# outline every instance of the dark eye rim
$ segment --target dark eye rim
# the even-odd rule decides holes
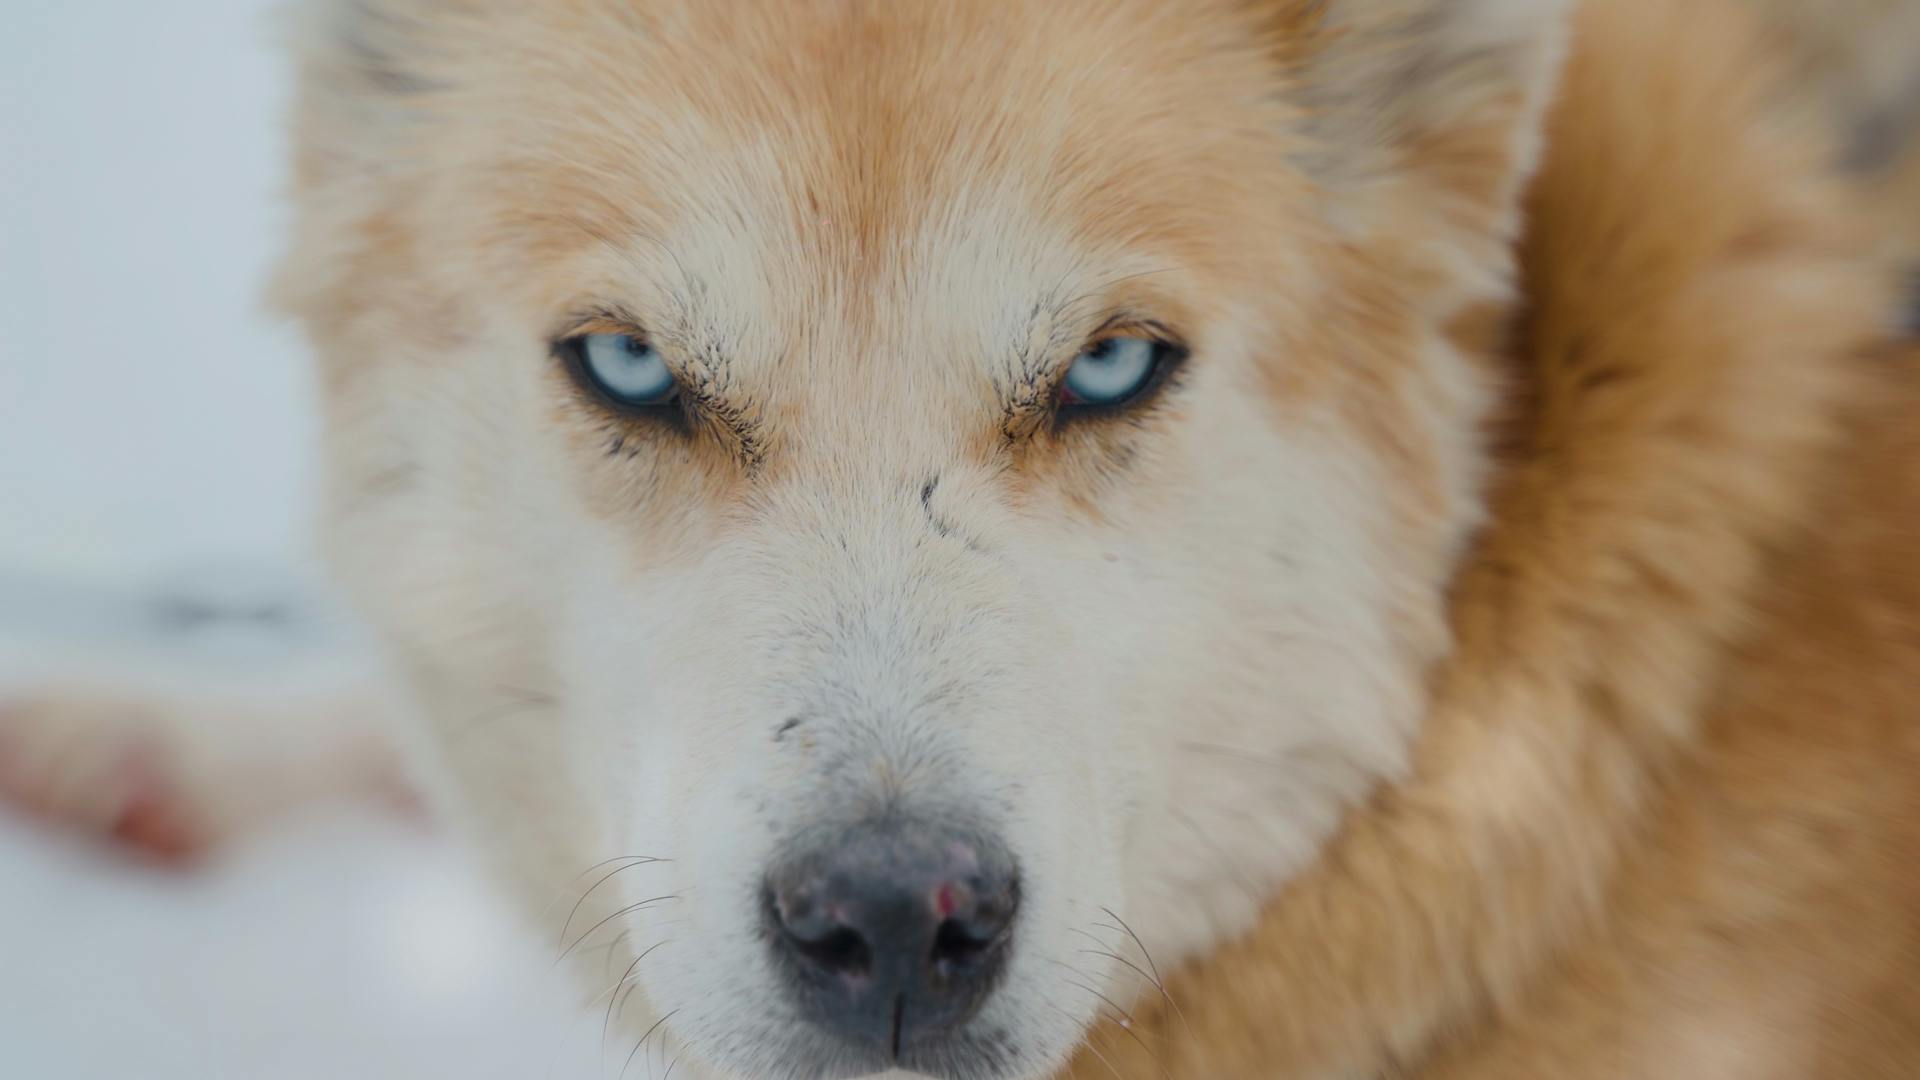
[[[1153,346],[1153,365],[1147,378],[1136,390],[1122,398],[1107,402],[1092,402],[1074,398],[1067,384],[1067,369],[1062,369],[1054,391],[1054,414],[1059,425],[1078,420],[1094,420],[1114,417],[1134,412],[1152,403],[1174,379],[1192,352],[1185,343],[1157,324],[1145,324],[1105,330],[1092,338],[1075,354],[1075,358],[1106,342],[1121,339],[1144,339]]]
[[[585,353],[586,340],[592,337],[612,334],[632,337],[644,342],[651,342],[647,335],[635,327],[594,325],[572,331],[554,340],[549,347],[580,393],[597,405],[618,415],[646,420],[671,422],[675,427],[685,429],[688,425],[688,395],[677,377],[671,392],[657,402],[635,402],[618,396],[609,390],[592,372]]]

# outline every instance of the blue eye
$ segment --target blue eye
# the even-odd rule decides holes
[[[672,372],[659,352],[641,337],[631,334],[600,333],[576,338],[570,343],[578,358],[581,371],[602,392],[620,404],[637,407],[659,406],[672,400],[678,388]]]
[[[1066,406],[1108,406],[1121,404],[1137,396],[1151,384],[1168,348],[1153,339],[1134,337],[1114,337],[1102,340],[1083,351],[1068,369],[1063,383],[1062,404]]]

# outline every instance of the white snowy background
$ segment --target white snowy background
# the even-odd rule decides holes
[[[285,73],[273,45],[269,0],[0,0],[0,686],[59,664],[129,656],[160,667],[236,660],[233,640],[172,641],[153,632],[155,598],[175,592],[244,597],[299,587],[313,568],[305,531],[314,471],[309,371],[292,332],[260,313],[259,292],[276,243]],[[53,1080],[303,1080],[593,1076],[598,1070],[544,951],[517,933],[464,860],[446,845],[393,823],[347,812],[289,826],[188,877],[130,866],[0,814],[0,1076]],[[255,666],[294,644],[240,643],[239,660]]]

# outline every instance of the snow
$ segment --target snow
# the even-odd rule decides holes
[[[140,1077],[149,1080],[415,1080],[597,1076],[597,1018],[569,1012],[561,977],[461,859],[436,842],[391,823],[341,809],[282,830],[210,868],[180,875],[127,864],[0,818],[0,953],[8,958],[0,986],[0,1072],[10,1076],[60,1078]]]

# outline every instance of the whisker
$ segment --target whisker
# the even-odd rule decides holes
[[[1297,769],[1307,763],[1299,760],[1253,752],[1222,744],[1216,744],[1193,741],[1182,741],[1178,748],[1192,753],[1223,757],[1252,764],[1284,769]]]
[[[600,977],[604,979],[613,958],[614,952],[623,944],[631,940],[636,932],[633,928],[627,928],[616,935],[603,947],[594,951],[600,951],[604,954],[600,968]]]
[[[635,1057],[651,1038],[654,1032],[681,1010],[676,1009],[659,1018],[645,1033],[635,1047],[629,1054],[616,1080],[622,1080]]]
[[[1116,1013],[1123,1028],[1130,1031],[1135,1021],[1133,1015],[1104,994],[1090,986],[1074,980],[1069,980],[1070,984],[1092,995],[1112,1008]]]
[[[1118,1068],[1104,1055],[1094,1043],[1093,1038],[1089,1038],[1080,1044],[1106,1067],[1117,1080],[1126,1080]],[[1073,1016],[1057,1006],[1049,1003],[1049,1007],[1076,1025],[1080,1023]]]
[[[1068,980],[1069,984],[1092,995],[1113,1009],[1115,1015],[1102,1017],[1114,1023],[1146,1053],[1159,1069],[1163,1077],[1170,1078],[1164,1059],[1135,1029],[1136,1022],[1131,1012],[1123,1008],[1106,995],[1086,984],[1073,980]],[[1092,978],[1085,972],[1058,959],[1048,958],[1048,962],[1055,964],[1083,978]]]
[[[585,868],[568,879],[569,886],[601,869],[619,862],[645,860],[657,862],[671,862],[671,859],[656,859],[652,857],[627,855],[615,857],[603,860]],[[552,911],[570,893],[566,890],[558,890],[543,908],[540,917],[543,922]]]
[[[550,691],[521,686],[514,684],[496,682],[493,687],[498,692],[516,697],[524,703],[546,705],[557,704],[559,699],[557,695]]]
[[[1117,954],[1106,950],[1080,949],[1079,953],[1099,956],[1111,959],[1131,969],[1163,996],[1165,992],[1147,971],[1132,962]],[[1168,1004],[1173,1004],[1169,999]]]
[[[1102,956],[1121,964],[1132,970],[1156,989],[1171,1007],[1173,1004],[1159,978],[1128,959],[1105,948],[1109,943],[1103,939],[1082,929],[1072,928],[1071,932],[1076,933],[1104,947],[1100,949],[1079,949],[1078,953]],[[1097,924],[1104,926],[1109,924]]]
[[[1146,1042],[1142,1036],[1135,1030],[1130,1017],[1124,1019],[1108,1017],[1113,1022],[1146,1053],[1160,1073],[1163,1080],[1171,1080],[1171,1073],[1162,1055]]]
[[[1116,928],[1125,933],[1140,950],[1153,974],[1156,983],[1160,983],[1160,975],[1150,953],[1128,924],[1110,908],[1104,907],[1100,909],[1118,924]]]
[[[641,963],[651,953],[666,943],[664,939],[639,954],[618,982],[605,993],[609,995],[608,1007],[604,1018],[601,1039],[601,1052],[604,1057],[607,1040],[612,1022],[616,1013],[616,1003],[624,1010],[625,996],[618,992],[631,980]],[[627,990],[628,995],[636,988],[637,984]]]
[[[631,985],[611,1004],[617,1006],[613,1011],[623,1018],[625,1006],[628,1001],[639,989],[639,984],[635,983]],[[603,1044],[602,1050],[603,1062],[605,1050]]]
[[[594,892],[620,873],[639,866],[649,865],[662,861],[648,857],[635,857],[633,861],[614,869],[603,876],[590,887],[577,899],[562,928],[556,946],[563,945],[573,920],[577,915],[581,907]]]
[[[645,900],[621,909],[610,915],[585,932],[569,946],[556,958],[555,967],[565,960],[572,952],[599,930],[615,920],[624,916],[643,909],[657,903],[679,899],[678,895],[665,895]]]
[[[1109,908],[1100,908],[1119,925],[1118,929],[1129,937],[1142,954],[1151,972],[1149,979],[1169,1007],[1174,1013],[1189,1036],[1192,1037],[1192,1029],[1183,1012],[1167,990],[1151,954],[1128,924]],[[1139,971],[1137,966],[1129,964],[1134,970]]]
[[[559,702],[553,695],[536,692],[518,692],[515,698],[495,708],[485,710],[470,718],[463,724],[448,734],[450,739],[463,740],[503,720],[552,708]]]
[[[1130,1024],[1133,1018],[1130,1012],[1091,986],[1070,980],[1069,983],[1099,998],[1123,1016]],[[1063,968],[1082,979],[1092,980],[1093,976],[1078,968],[1058,959],[1046,958],[1047,962]]]

